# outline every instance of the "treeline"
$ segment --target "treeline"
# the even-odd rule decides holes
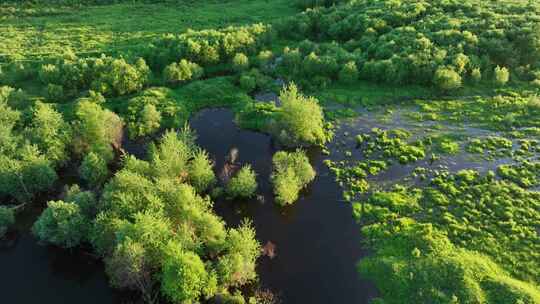
[[[477,82],[483,80],[492,80],[500,85],[508,82],[508,73],[517,79],[530,81],[535,79],[539,68],[540,52],[540,28],[538,6],[531,4],[497,1],[391,1],[382,0],[378,1],[354,1],[348,4],[325,8],[310,9],[294,18],[289,18],[276,26],[281,36],[296,40],[307,40],[285,50],[286,70],[298,78],[304,79],[310,76],[318,84],[340,78],[340,72],[347,73],[356,69],[361,79],[399,84],[410,83],[436,85],[442,89],[452,89],[460,86],[464,82]]]

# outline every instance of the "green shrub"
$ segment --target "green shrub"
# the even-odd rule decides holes
[[[71,248],[77,246],[87,238],[89,227],[89,222],[83,215],[80,208],[77,204],[61,201],[51,201],[47,203],[47,207],[34,224],[32,228],[33,234],[41,241],[67,248]]]
[[[96,188],[100,187],[105,181],[109,174],[109,172],[106,161],[94,152],[89,152],[83,159],[81,164],[79,168],[79,174],[84,181],[91,187]]]
[[[480,68],[474,68],[471,73],[471,78],[474,83],[479,83],[482,79],[482,74]]]
[[[82,100],[76,105],[75,114],[77,119],[74,125],[74,137],[73,144],[74,152],[78,155],[84,155],[91,152],[94,152],[107,162],[111,161],[114,157],[113,146],[120,147],[121,139],[123,128],[123,122],[116,114],[108,110],[104,109],[99,105],[89,100]]]
[[[177,250],[170,250],[164,259],[163,264],[161,278],[161,290],[164,295],[173,302],[181,303],[188,303],[196,301],[204,293],[204,289],[209,288],[209,283],[215,279],[206,271],[205,266],[197,254],[190,252],[182,252],[179,245]]]
[[[131,138],[136,138],[138,137],[151,135],[158,131],[160,127],[162,119],[161,113],[157,110],[156,106],[152,104],[146,104],[137,115],[137,119],[135,123],[131,122],[128,125],[128,131]]]
[[[249,63],[249,58],[243,53],[237,53],[232,60],[232,64],[235,71],[239,72],[244,71],[248,69],[250,64]]]
[[[453,90],[461,87],[462,83],[461,77],[458,73],[453,70],[449,68],[445,68],[443,67],[436,70],[433,82],[439,88],[443,90]]]
[[[76,92],[85,89],[91,89],[102,94],[115,96],[128,94],[140,90],[147,83],[150,71],[144,60],[140,58],[133,63],[128,63],[124,58],[115,58],[102,55],[101,57],[80,59],[75,56],[65,56],[57,61],[55,64],[48,64],[42,65],[39,74],[40,80],[45,84],[53,84],[62,86],[65,92]]]
[[[190,162],[188,168],[189,183],[201,194],[207,190],[215,183],[216,179],[213,169],[213,165],[211,161],[207,152],[199,148],[194,154],[193,158]]]
[[[268,68],[271,63],[272,59],[273,61],[274,56],[273,52],[269,50],[263,50],[262,52],[261,50],[257,56],[257,59],[259,66],[260,69],[264,70]]]
[[[60,85],[49,83],[47,86],[47,97],[51,100],[56,101],[60,101],[64,100],[65,96],[64,88]]]
[[[255,231],[250,221],[243,221],[239,227],[235,229],[230,229],[227,236],[225,249],[226,253],[219,257],[216,267],[220,285],[228,287],[238,287],[254,281],[257,277],[256,268],[256,262],[261,254],[261,247],[256,238]]]
[[[313,97],[306,97],[299,92],[295,84],[291,83],[280,92],[280,99],[282,104],[280,114],[277,120],[277,137],[283,143],[290,145],[304,145],[323,144],[329,140],[328,135],[324,127],[324,116],[321,108],[318,103],[317,99]]]
[[[254,196],[257,189],[256,173],[252,169],[250,165],[244,165],[238,172],[229,182],[227,185],[226,190],[227,195],[231,198],[249,198]]]
[[[293,204],[297,199],[300,191],[315,178],[316,174],[310,163],[306,155],[302,150],[299,150],[295,152],[278,151],[273,157],[272,161],[273,165],[272,180],[274,187],[274,191],[276,195],[276,202],[281,205]]]
[[[509,80],[510,75],[509,70],[505,67],[496,66],[494,70],[494,80],[496,84],[500,86],[504,86]]]
[[[358,70],[355,62],[354,61],[350,61],[344,65],[339,74],[339,78],[342,82],[350,84],[358,80],[359,76]]]
[[[204,70],[197,64],[183,59],[178,63],[173,63],[169,65],[164,69],[163,74],[166,81],[170,83],[178,83],[190,80],[195,80],[200,78],[203,76]]]

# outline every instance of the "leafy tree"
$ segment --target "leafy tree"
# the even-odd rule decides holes
[[[294,203],[298,199],[299,193],[301,190],[301,183],[299,179],[295,174],[293,169],[288,169],[275,174],[272,180],[274,187],[274,192],[276,195],[276,202],[281,205],[285,205]]]
[[[435,73],[434,80],[434,84],[439,88],[443,90],[453,90],[461,87],[462,83],[461,77],[458,73],[451,69],[446,67],[442,67],[437,69]]]
[[[151,162],[155,171],[157,176],[164,177],[177,178],[184,181],[188,175],[188,162],[192,157],[195,144],[195,136],[188,126],[178,133],[170,130],[165,133],[160,140],[159,144],[156,148],[151,150]]]
[[[506,84],[509,80],[510,74],[507,68],[505,67],[496,66],[494,70],[495,83],[500,86],[502,86]]]
[[[234,287],[241,286],[252,281],[256,278],[256,262],[261,253],[261,248],[255,236],[255,232],[250,221],[245,221],[236,229],[230,229],[228,233],[226,244],[226,254],[219,258],[217,266],[217,271],[220,283],[226,286],[230,286]]]
[[[0,239],[2,239],[5,235],[9,228],[9,227],[15,223],[15,217],[14,210],[13,208],[9,208],[5,206],[0,206]]]
[[[257,60],[259,64],[259,68],[264,69],[266,69],[270,64],[274,57],[274,55],[272,51],[268,50],[263,50],[262,52],[261,50],[257,56]]]
[[[274,155],[272,160],[273,166],[273,170],[271,178],[274,185],[274,191],[276,195],[276,202],[282,205],[291,204],[298,199],[299,191],[312,181],[315,178],[316,174],[310,163],[306,155],[301,149],[295,152],[291,152],[279,151]]]
[[[77,120],[74,125],[74,149],[77,154],[82,155],[90,152],[94,152],[106,161],[107,163],[113,159],[113,146],[120,147],[123,124],[121,120],[117,115],[110,111],[102,108],[100,105],[87,100],[83,100],[78,103],[76,107],[75,113]]]
[[[131,138],[150,135],[154,133],[159,130],[162,118],[161,114],[157,109],[155,105],[151,104],[146,104],[142,109],[137,115],[137,121],[134,123],[129,122],[128,127],[129,133]]]
[[[189,181],[192,186],[200,193],[206,191],[216,180],[215,174],[214,174],[212,161],[210,160],[207,152],[201,149],[197,149],[194,153],[193,159],[189,161],[188,171]]]
[[[243,53],[237,53],[232,60],[233,68],[238,72],[244,71],[248,69],[249,67],[249,58]]]
[[[250,165],[244,165],[238,172],[229,182],[226,189],[227,195],[231,198],[249,198],[254,196],[257,188],[256,174],[253,170]]]
[[[282,142],[293,145],[314,144],[323,144],[329,139],[324,128],[324,118],[322,110],[318,103],[317,99],[310,97],[306,97],[299,93],[295,84],[291,83],[280,92],[280,99],[282,104],[281,108],[281,112],[277,123],[278,127],[278,137]]]
[[[47,207],[34,224],[32,228],[33,234],[42,241],[54,244],[62,247],[69,248],[77,246],[86,239],[89,227],[89,222],[83,215],[80,208],[77,204],[61,201],[51,201],[47,203]]]
[[[106,161],[94,152],[90,152],[84,157],[82,162],[79,168],[79,173],[82,179],[86,181],[91,187],[97,188],[104,183],[108,176],[109,172]]]
[[[205,289],[209,288],[212,278],[205,268],[204,264],[198,255],[192,252],[183,252],[180,248],[169,246],[170,250],[169,249],[163,262],[161,278],[161,290],[163,294],[173,302],[192,303],[197,301],[205,293]],[[211,293],[206,296],[211,296]]]
[[[197,64],[184,59],[183,59],[178,63],[173,63],[169,65],[164,69],[163,73],[166,81],[170,83],[179,83],[185,81],[199,79],[203,74],[203,69]]]
[[[478,83],[480,82],[482,78],[482,74],[480,68],[474,68],[471,73],[471,77],[474,83]]]
[[[350,61],[344,65],[339,74],[339,78],[341,82],[348,83],[353,83],[354,81],[358,80],[359,76],[358,70],[355,62],[354,61]]]
[[[11,157],[0,154],[0,195],[5,195],[13,197],[20,201],[26,201],[31,200],[36,193],[50,188],[58,178],[58,177],[52,166],[51,162],[44,157],[35,146],[29,145],[24,145],[15,151],[18,154]]]
[[[146,303],[154,303],[155,296],[152,289],[154,284],[152,277],[152,270],[147,260],[147,254],[144,246],[139,243],[134,241],[127,237],[115,249],[112,255],[105,259],[106,272],[109,276],[112,286],[118,288],[127,288],[137,290],[141,292]]]
[[[150,267],[155,268],[160,266],[164,256],[164,245],[173,237],[173,233],[170,221],[162,214],[150,211],[135,213],[132,223],[125,221],[120,224],[116,233],[116,242],[120,244],[128,240],[139,243],[144,249],[146,253],[145,258]]]
[[[88,219],[92,219],[95,217],[97,209],[97,199],[95,193],[91,191],[82,191],[78,185],[72,185],[66,189],[64,197],[64,202],[72,202],[76,204],[80,207],[82,215]]]

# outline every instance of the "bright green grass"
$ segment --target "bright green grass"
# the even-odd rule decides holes
[[[88,53],[120,51],[139,43],[148,41],[153,37],[166,33],[177,33],[192,29],[217,29],[232,25],[252,24],[259,22],[269,22],[275,19],[292,15],[298,11],[290,0],[242,0],[220,1],[207,0],[194,3],[172,4],[122,4],[76,8],[65,7],[51,15],[13,16],[0,18],[0,61],[4,56],[43,57],[54,56],[70,48],[80,54]]]

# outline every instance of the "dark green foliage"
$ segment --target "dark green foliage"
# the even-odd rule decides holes
[[[274,186],[274,191],[276,195],[276,202],[281,205],[293,204],[298,198],[300,190],[307,186],[315,177],[316,173],[312,167],[304,151],[298,150],[295,152],[290,152],[280,151],[274,154],[272,161],[273,165],[272,181]]]
[[[47,207],[34,224],[32,228],[33,234],[42,241],[67,248],[78,246],[81,242],[85,240],[88,234],[89,222],[82,213],[80,206],[73,202],[55,201],[51,201],[47,203]]]
[[[231,178],[231,179],[227,185],[226,190],[227,195],[231,198],[249,198],[254,196],[257,189],[256,173],[253,170],[250,165],[244,165],[238,172],[235,176]]]
[[[96,188],[102,185],[105,181],[109,174],[109,173],[106,161],[94,152],[89,152],[83,159],[81,164],[79,168],[79,174],[82,179],[87,182],[90,187],[94,187]]]
[[[343,66],[339,73],[339,80],[345,83],[353,83],[358,80],[359,76],[359,73],[355,62],[354,61],[350,61]]]
[[[6,207],[4,206],[0,206],[0,239],[2,239],[5,235],[8,230],[15,222],[15,213],[13,208]]]

